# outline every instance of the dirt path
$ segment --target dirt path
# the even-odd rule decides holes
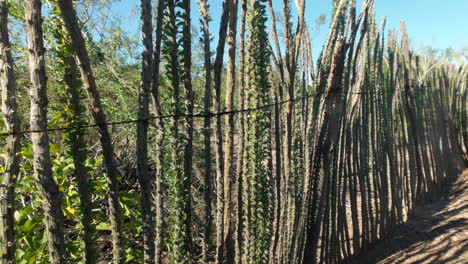
[[[352,261],[352,263],[408,264],[412,263],[425,264],[446,264],[450,263],[463,264],[468,264],[468,168],[464,173],[457,178],[454,183],[449,185],[447,194],[438,201],[426,205],[415,209],[408,222],[398,227],[390,237],[377,243],[370,251]]]

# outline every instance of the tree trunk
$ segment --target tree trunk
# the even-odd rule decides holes
[[[190,189],[186,190],[189,179],[186,178],[187,158],[187,145],[189,144],[189,135],[187,134],[190,124],[180,121],[183,116],[182,92],[180,88],[182,79],[187,89],[184,73],[187,69],[187,62],[183,61],[183,71],[180,70],[180,63],[178,39],[179,30],[176,9],[176,4],[182,3],[174,0],[168,0],[166,9],[168,30],[164,44],[168,52],[168,70],[167,75],[172,87],[172,107],[171,111],[172,117],[171,129],[172,165],[172,177],[168,180],[173,203],[171,210],[172,221],[171,228],[171,246],[169,251],[172,263],[189,263],[191,260],[190,254],[191,242],[191,238],[189,221],[190,217],[188,214],[190,209],[189,202]],[[185,26],[187,22],[184,14],[184,27],[182,30],[184,35],[182,40],[183,46],[184,60],[187,58],[185,46],[187,35]],[[181,131],[182,125],[187,129]],[[190,96],[188,88],[186,96]]]
[[[69,144],[74,166],[74,175],[77,180],[80,200],[80,206],[83,216],[82,221],[84,237],[83,239],[85,246],[85,255],[86,263],[96,263],[97,258],[94,239],[95,231],[93,223],[92,202],[91,193],[92,187],[89,182],[87,169],[85,165],[87,155],[85,139],[84,138],[85,134],[83,130],[77,129],[69,132]],[[82,106],[80,100],[80,91],[82,83],[79,78],[79,73],[78,68],[72,56],[64,56],[63,60],[65,68],[64,81],[67,87],[68,95],[68,102],[72,114],[70,122],[74,126],[79,126],[84,124]]]
[[[213,219],[212,206],[213,179],[212,172],[211,138],[212,131],[211,128],[211,118],[209,115],[211,111],[212,93],[212,66],[210,42],[209,17],[209,8],[207,5],[207,0],[201,0],[199,9],[202,20],[202,27],[204,54],[205,82],[204,105],[204,114],[205,114],[203,131],[204,143],[204,160],[205,164],[204,179],[205,190],[204,191],[205,213],[204,241],[203,256],[203,260],[206,262],[213,261],[209,255],[213,245],[212,236]]]
[[[142,55],[142,70],[141,74],[142,82],[139,88],[138,109],[138,119],[140,120],[137,125],[137,172],[141,193],[141,201],[143,228],[144,252],[144,262],[150,264],[155,263],[154,223],[152,209],[152,201],[151,181],[148,172],[148,141],[147,143],[148,133],[149,103],[152,81],[153,51],[152,30],[153,32],[152,21],[152,15],[151,0],[141,0],[141,11],[143,52]]]
[[[155,263],[161,263],[162,259],[162,255],[163,239],[164,235],[163,230],[163,191],[162,186],[164,175],[164,161],[165,153],[164,149],[165,127],[163,118],[158,118],[156,121],[157,136],[156,137],[156,174],[155,187],[156,191],[155,196],[155,209],[156,213],[155,234]],[[163,23],[163,11],[165,8],[165,0],[159,0],[157,8],[156,27],[155,42],[153,76],[153,85],[151,90],[154,104],[154,108],[156,116],[163,116],[160,94],[160,84],[159,80],[160,76],[161,48]]]
[[[122,251],[122,240],[120,214],[120,207],[118,197],[119,184],[118,183],[118,172],[114,156],[114,152],[110,134],[106,122],[106,116],[100,101],[100,97],[91,67],[90,59],[87,52],[86,43],[80,29],[77,16],[71,0],[58,0],[58,2],[65,25],[71,37],[71,45],[76,53],[83,83],[88,95],[89,100],[91,104],[90,108],[95,122],[98,126],[98,130],[100,135],[100,140],[107,171],[109,190],[109,212],[112,230],[113,260],[114,264],[123,263],[124,259]]]
[[[236,176],[237,180],[237,201],[236,230],[236,242],[235,248],[236,252],[235,261],[236,264],[242,264],[243,247],[242,249],[244,239],[243,238],[244,223],[243,219],[244,211],[244,207],[243,194],[245,186],[243,170],[245,163],[244,159],[245,141],[245,113],[240,113],[238,124],[239,126],[239,141],[237,151],[237,159],[236,168],[237,172]],[[241,0],[241,10],[242,8],[240,27],[239,61],[239,85],[240,89],[238,89],[238,106],[240,109],[244,109],[246,80],[245,65],[245,32],[246,26],[247,4],[247,0]]]
[[[53,264],[60,264],[66,262],[63,225],[62,200],[62,196],[52,174],[52,166],[50,158],[50,150],[48,132],[39,132],[47,130],[47,107],[48,103],[46,87],[47,78],[46,74],[43,38],[42,21],[42,14],[41,12],[42,4],[40,0],[28,0],[24,2],[29,57],[30,77],[32,85],[30,89],[31,100],[30,121],[30,129],[38,132],[32,133],[31,137],[33,148],[33,158],[34,172],[37,177],[41,193],[44,197],[43,204],[46,228],[48,236],[49,262]]]
[[[0,258],[0,263],[4,264],[15,263],[15,235],[14,216],[15,208],[14,204],[15,196],[15,188],[20,168],[19,165],[20,139],[20,135],[11,135],[6,137],[6,153],[4,163],[4,171],[0,188],[0,251],[2,252]],[[15,133],[19,131],[20,127],[20,122],[16,97],[16,83],[14,72],[14,64],[11,52],[11,48],[8,31],[8,9],[6,0],[0,0],[0,78],[1,100],[1,106],[4,123],[8,133]]]
[[[224,150],[224,180],[223,184],[224,190],[224,218],[223,222],[224,226],[224,241],[226,253],[225,259],[227,264],[234,263],[235,254],[234,251],[234,231],[233,225],[236,221],[231,222],[232,215],[231,214],[232,201],[231,196],[232,186],[233,182],[236,182],[233,168],[234,140],[234,114],[228,114],[225,119],[225,138],[226,138]],[[238,0],[231,0],[229,7],[230,12],[229,19],[228,42],[228,62],[227,69],[226,92],[225,98],[226,102],[226,111],[232,111],[234,108],[234,100],[236,72],[236,46],[237,24],[237,20]]]
[[[194,121],[192,116],[194,112],[194,91],[193,91],[191,75],[192,71],[192,52],[191,47],[192,43],[191,26],[191,0],[183,0],[183,7],[182,15],[183,19],[183,39],[182,43],[183,49],[183,56],[184,86],[186,94],[186,105],[187,115],[185,119],[185,139],[186,137],[184,152],[184,170],[183,185],[185,204],[184,210],[186,215],[185,226],[187,232],[185,242],[189,249],[190,254],[193,248],[192,241],[192,233],[191,229],[192,215],[192,207],[191,191],[192,183],[193,145]]]
[[[216,263],[223,263],[224,255],[224,226],[223,222],[224,216],[224,190],[223,185],[224,177],[223,179],[224,165],[221,115],[220,116],[215,117],[214,131],[215,141],[216,179],[216,239]],[[214,76],[214,88],[215,94],[213,107],[215,112],[221,112],[221,78],[223,66],[223,62],[228,23],[229,22],[230,2],[233,0],[224,0],[222,7],[223,8],[220,25],[218,42],[214,64],[213,72]]]

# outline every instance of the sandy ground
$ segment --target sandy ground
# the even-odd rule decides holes
[[[412,213],[406,223],[396,228],[391,236],[376,243],[374,247],[362,255],[352,260],[352,263],[409,264],[447,264],[451,263],[455,264],[468,264],[468,168],[452,183],[447,185],[446,194],[439,200],[417,208]]]

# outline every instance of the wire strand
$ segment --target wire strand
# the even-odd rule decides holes
[[[308,95],[297,98],[282,101],[274,103],[266,104],[261,106],[249,108],[226,111],[215,113],[211,112],[207,113],[183,114],[162,115],[145,118],[138,119],[134,119],[101,123],[97,123],[74,126],[63,127],[49,128],[42,130],[27,130],[12,132],[4,132],[0,133],[0,137],[5,137],[17,135],[21,135],[37,133],[52,132],[71,130],[80,129],[86,129],[104,126],[108,126],[129,124],[141,122],[147,122],[151,120],[163,119],[172,118],[215,118],[227,115],[229,115],[250,112],[261,110],[275,106],[280,106],[290,102],[292,103],[303,100],[311,98],[325,93],[326,92],[316,92]],[[331,93],[348,94],[380,94],[383,92],[347,92],[335,91]]]

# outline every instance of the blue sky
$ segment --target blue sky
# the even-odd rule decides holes
[[[387,29],[394,28],[399,28],[399,22],[402,20],[406,21],[408,33],[410,37],[412,48],[418,50],[425,46],[430,46],[434,48],[441,49],[451,48],[460,49],[468,46],[468,0],[375,0],[375,9],[379,23],[382,16],[387,16]],[[306,21],[311,30],[318,17],[322,14],[326,15],[327,19],[326,24],[322,26],[319,32],[314,32],[311,34],[316,36],[313,42],[315,56],[319,51],[324,42],[328,28],[332,6],[332,0],[306,0]],[[114,11],[118,13],[125,29],[131,33],[138,34],[139,30],[139,23],[138,0],[122,0],[114,6]],[[221,12],[222,0],[209,0],[211,7],[213,21],[210,26],[213,33],[216,37],[218,31]],[[192,1],[193,23],[198,23],[198,4],[194,0]],[[273,4],[276,10],[281,11],[281,0],[273,0]],[[362,0],[358,0],[359,5]]]

